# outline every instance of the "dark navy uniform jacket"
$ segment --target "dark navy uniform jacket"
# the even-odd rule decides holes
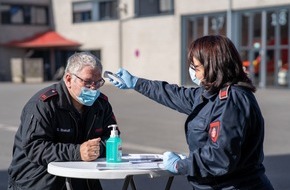
[[[104,143],[110,135],[110,130],[108,126],[116,123],[112,108],[106,96],[101,94],[91,107],[86,107],[81,116],[73,106],[67,89],[63,81],[37,92],[28,102],[23,109],[21,116],[21,124],[16,134],[13,149],[13,157],[12,162],[8,170],[9,176],[9,184],[15,189],[34,189],[49,190],[61,189],[64,185],[64,178],[58,177],[48,174],[47,169],[48,162],[57,161],[81,161],[80,150],[80,144],[90,139],[101,137]],[[105,149],[102,144],[100,152],[102,158],[105,156]]]
[[[166,82],[148,80],[139,78],[135,86],[135,90],[159,103],[185,114],[188,115],[185,125],[186,138],[189,148],[189,155],[187,159],[178,161],[177,165],[177,169],[180,174],[187,175],[190,182],[198,189],[210,189],[216,185],[235,181],[237,187],[242,187],[245,176],[254,178],[264,174],[265,169],[262,163],[263,157],[264,121],[258,104],[252,92],[242,87],[232,85],[225,88],[218,93],[212,94],[208,93],[203,87],[193,88],[186,88],[175,85],[171,85]],[[262,188],[264,181],[258,180]]]

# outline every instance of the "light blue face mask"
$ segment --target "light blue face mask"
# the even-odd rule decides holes
[[[81,92],[79,96],[77,96],[78,101],[82,104],[87,106],[91,106],[99,96],[100,94],[100,90],[94,90],[84,87],[82,87]]]
[[[194,69],[193,71],[193,69],[189,67],[189,71],[190,77],[193,83],[194,83],[199,86],[200,86],[201,81],[196,77],[196,73]]]

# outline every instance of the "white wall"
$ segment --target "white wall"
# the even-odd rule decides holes
[[[230,0],[209,0],[205,1],[195,0],[174,0],[175,15],[154,16],[139,18],[134,18],[134,0],[121,0],[122,6],[127,5],[127,12],[122,12],[122,36],[121,45],[122,56],[120,56],[120,37],[120,23],[118,20],[110,21],[104,21],[72,24],[72,2],[84,1],[86,0],[30,0],[28,1],[37,4],[48,4],[52,2],[53,23],[52,27],[58,32],[69,39],[82,43],[81,50],[101,50],[102,62],[105,70],[117,71],[120,66],[124,67],[133,73],[141,77],[164,80],[174,83],[181,83],[181,16],[186,15],[203,14],[220,11],[225,11],[228,9]],[[50,27],[18,26],[10,26],[0,25],[0,44],[11,40],[20,39],[30,36],[35,33],[48,29]],[[289,0],[232,0],[232,9],[235,10],[255,8],[260,7],[277,6],[290,3]],[[3,63],[8,55],[1,51],[0,56],[2,61],[1,65],[6,65],[10,63]],[[22,2],[18,0],[9,0],[9,2]],[[6,0],[0,0],[0,2],[6,2]],[[7,66],[1,68],[7,70]],[[136,54],[137,50],[139,53],[138,57]],[[16,55],[20,52],[15,51]]]
[[[4,44],[13,40],[21,40],[25,38],[33,36],[34,34],[48,30],[51,27],[47,26],[35,26],[29,25],[31,26],[23,25],[6,25],[0,24],[0,45]],[[10,58],[13,57],[23,57],[25,54],[27,50],[26,49],[14,48],[9,48],[5,46],[0,46],[0,80],[9,80],[11,79],[11,75]],[[25,0],[25,3],[20,0],[0,0],[0,3],[14,3],[12,2],[23,4],[48,5],[50,4],[50,0]]]
[[[84,45],[80,47],[82,50],[91,49],[101,49],[102,62],[105,70],[117,71],[121,65],[138,76],[171,81],[176,83],[180,82],[180,54],[179,50],[180,36],[179,17],[172,15],[132,19],[134,12],[134,1],[127,0],[127,14],[123,13],[122,30],[122,62],[120,62],[119,47],[119,21],[105,21],[85,23],[80,23],[72,24],[72,0],[53,0],[53,6],[55,22],[55,27],[58,32],[70,39],[76,40]],[[135,56],[136,51],[139,51],[139,57]]]
[[[122,3],[127,3],[127,13],[122,12],[122,31],[121,50],[119,51],[120,44],[119,21],[106,21],[72,24],[72,2],[82,1],[84,0],[52,0],[53,6],[56,30],[60,33],[69,38],[77,41],[83,44],[81,50],[94,49],[101,49],[102,62],[105,70],[117,71],[120,66],[124,67],[137,76],[153,79],[158,79],[180,84],[181,80],[181,16],[185,15],[202,14],[213,12],[226,11],[229,7],[230,0],[209,0],[205,1],[195,0],[174,0],[175,15],[155,16],[139,18],[134,18],[134,0],[122,0]],[[232,0],[232,6],[233,10],[246,9],[271,6],[277,6],[289,3],[289,0]],[[122,51],[122,56],[119,55],[120,51]],[[140,52],[137,57],[136,52]]]
[[[89,22],[87,23],[72,23],[72,0],[53,0],[53,12],[55,20],[55,28],[57,32],[70,39],[75,40],[83,45],[79,48],[84,51],[87,50],[101,50],[101,57],[104,70],[117,70],[119,63],[119,49],[118,20],[112,21]]]
[[[124,41],[123,50],[124,59],[123,66],[141,77],[164,80],[175,83],[180,83],[180,34],[179,21],[177,17],[171,15],[169,16],[151,17],[139,18],[124,24],[123,29],[124,33],[123,37]],[[136,51],[139,51],[139,56],[136,56]]]
[[[284,4],[288,4],[288,6],[290,2],[289,0],[208,0],[204,1],[198,0],[189,0],[191,1],[183,0],[175,0],[175,6],[177,15],[178,14],[198,14],[214,12],[221,11],[226,11],[229,7],[229,5],[230,1],[231,1],[233,10],[248,9],[262,7],[267,7],[280,6]]]

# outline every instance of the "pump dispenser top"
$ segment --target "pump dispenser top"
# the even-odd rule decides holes
[[[118,125],[110,125],[109,128],[112,128],[110,137],[118,137],[118,131],[116,130],[117,126]]]

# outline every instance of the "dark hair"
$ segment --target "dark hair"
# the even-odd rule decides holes
[[[189,63],[193,61],[193,57],[198,60],[204,67],[204,79],[202,82],[203,86],[210,92],[217,92],[222,88],[228,85],[239,85],[248,88],[255,93],[256,89],[252,82],[245,72],[244,72],[241,58],[236,48],[230,39],[224,36],[218,35],[209,35],[197,39],[191,43],[189,48],[188,55],[188,59]]]

